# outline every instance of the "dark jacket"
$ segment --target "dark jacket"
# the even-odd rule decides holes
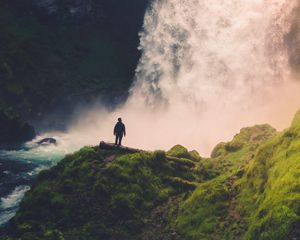
[[[114,128],[114,135],[124,136],[126,135],[126,131],[125,126],[122,122],[117,122]]]

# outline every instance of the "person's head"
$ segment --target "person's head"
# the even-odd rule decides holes
[[[118,118],[118,122],[122,122],[122,119],[120,118]]]

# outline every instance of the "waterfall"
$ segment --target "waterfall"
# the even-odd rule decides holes
[[[253,91],[264,96],[267,87],[285,80],[287,67],[286,52],[283,46],[283,40],[288,28],[285,23],[284,13],[291,10],[295,4],[290,1],[279,0],[275,1],[265,1],[261,0],[247,1],[237,0],[233,1],[219,0],[212,2],[201,0],[157,0],[153,4],[145,17],[144,30],[141,34],[141,49],[143,54],[137,69],[137,81],[132,91],[146,97],[145,101],[152,104],[156,101],[166,100],[170,105],[179,102],[186,102],[199,105],[202,110],[212,107],[211,102],[215,106],[222,108],[227,105],[238,104],[242,105],[250,103],[247,98],[253,96]]]
[[[208,155],[217,143],[230,140],[241,128],[257,124],[269,123],[280,130],[288,126],[296,110],[300,107],[299,82],[293,79],[290,73],[286,37],[291,28],[293,11],[299,4],[299,0],[217,0],[213,1],[201,0],[153,0],[145,16],[143,28],[140,34],[141,59],[136,69],[135,81],[130,91],[130,97],[125,104],[113,112],[97,107],[81,114],[81,119],[70,130],[70,138],[80,140],[82,145],[97,143],[100,139],[113,142],[112,129],[117,118],[121,116],[127,126],[128,134],[124,140],[124,144],[144,149],[167,149],[178,143],[197,150],[203,155]]]
[[[289,125],[281,116],[300,107],[299,98],[295,100],[296,96],[295,86],[289,75],[288,58],[284,38],[290,28],[289,16],[299,1],[279,0],[255,0],[251,1],[235,0],[218,0],[214,1],[196,0],[158,0],[153,2],[145,17],[144,28],[141,34],[141,45],[142,56],[136,71],[136,81],[131,90],[131,97],[126,108],[135,109],[134,105],[139,105],[141,112],[149,111],[155,127],[153,128],[152,122],[146,120],[151,131],[159,130],[156,135],[168,142],[175,139],[180,143],[186,144],[196,148],[197,146],[210,149],[219,140],[228,140],[239,128],[252,124],[270,122],[281,128]],[[161,133],[160,123],[165,132]],[[150,132],[149,136],[155,135]]]

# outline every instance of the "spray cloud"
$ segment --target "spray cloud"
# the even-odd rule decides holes
[[[217,0],[212,2],[203,0],[155,0],[147,11],[144,22],[144,28],[140,35],[142,56],[136,70],[136,79],[131,89],[128,101],[121,107],[112,113],[105,109],[93,108],[85,111],[69,131],[70,138],[77,141],[79,145],[98,143],[100,139],[108,141],[113,141],[112,129],[118,117],[122,116],[128,131],[128,136],[124,139],[125,144],[144,149],[166,149],[178,143],[197,150],[203,155],[208,155],[217,142],[229,140],[243,127],[267,122],[280,129],[287,127],[295,111],[300,107],[299,84],[290,77],[287,53],[284,38],[291,26],[290,16],[293,10],[298,4],[298,0]]]

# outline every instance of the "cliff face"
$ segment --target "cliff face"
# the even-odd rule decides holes
[[[0,107],[0,127],[0,140],[0,148],[3,147],[3,148],[12,147],[12,145],[16,148],[18,144],[23,142],[28,141],[35,137],[35,132],[34,128],[27,123],[22,120],[18,114],[17,116],[14,112],[10,112],[9,109],[1,109]]]
[[[37,6],[45,10],[48,15],[56,16],[58,18],[68,18],[66,17],[75,18],[80,18],[88,16],[92,12],[93,8],[92,3],[91,1],[83,0],[68,1],[48,0],[33,0],[33,3]]]
[[[125,99],[134,76],[134,72],[139,56],[138,50],[139,38],[138,34],[142,27],[144,13],[148,4],[148,0],[113,1],[109,0],[80,0],[74,1],[62,0],[36,0],[32,1],[10,0],[3,0],[0,4],[0,108],[11,108],[25,119],[32,120],[36,123],[56,126],[61,124],[71,112],[77,103],[85,104],[100,98],[102,103],[110,106],[114,106]],[[50,122],[43,122],[46,118]]]
[[[7,230],[12,236],[4,239],[14,239],[14,235],[20,239],[147,239],[155,240],[172,239],[188,240],[205,239],[247,239],[260,240],[275,239],[282,240],[299,238],[300,214],[300,187],[299,176],[300,154],[300,125],[298,112],[290,128],[280,133],[268,125],[260,125],[243,129],[229,143],[221,143],[214,149],[212,157],[207,159],[201,158],[196,151],[189,152],[182,146],[176,146],[169,151],[127,153],[121,149],[104,150],[97,148],[85,148],[75,154],[68,156],[55,167],[40,174],[31,191],[26,194],[19,211]]]

